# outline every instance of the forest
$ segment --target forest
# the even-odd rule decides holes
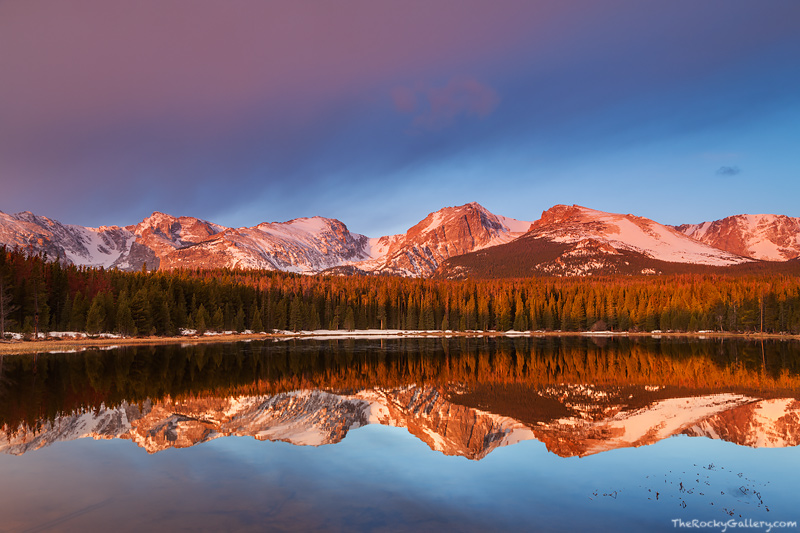
[[[513,279],[447,281],[386,276],[308,276],[272,271],[218,270],[191,270],[127,272],[65,265],[42,256],[0,247],[0,335],[10,332],[80,331],[91,334],[114,333],[130,336],[173,335],[185,329],[198,331],[280,331],[380,329],[487,331],[578,331],[593,330],[632,331],[699,331],[800,333],[800,277],[788,274],[748,275],[692,274],[564,278],[548,277]]]

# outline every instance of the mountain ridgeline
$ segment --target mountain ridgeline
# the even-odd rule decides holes
[[[0,244],[33,255],[42,253],[67,265],[114,268],[125,271],[152,270],[213,269],[268,270],[308,274],[369,275],[393,275],[428,278],[568,276],[733,272],[797,272],[800,253],[800,219],[779,215],[737,215],[722,220],[672,227],[638,216],[609,213],[578,206],[557,205],[545,211],[537,221],[522,221],[494,214],[476,203],[437,210],[402,234],[374,237],[351,233],[342,221],[322,217],[300,218],[284,222],[262,223],[252,227],[230,228],[192,217],[176,217],[157,212],[135,225],[91,228],[66,224],[27,212],[10,215],[0,212]]]

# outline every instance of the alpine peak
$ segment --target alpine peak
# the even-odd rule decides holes
[[[69,225],[27,211],[13,215],[0,212],[0,245],[17,246],[74,264],[136,271],[146,264],[149,269],[199,268],[233,268],[278,270],[310,274],[325,272],[341,274],[383,273],[417,277],[430,277],[449,260],[481,251],[472,262],[498,263],[489,270],[495,276],[509,264],[514,265],[516,275],[588,275],[592,273],[654,273],[671,270],[663,265],[699,265],[722,267],[760,260],[787,261],[800,257],[800,219],[779,215],[738,215],[711,222],[670,227],[640,216],[605,212],[578,205],[558,204],[544,211],[536,222],[518,220],[494,214],[475,201],[434,211],[402,234],[372,238],[351,232],[342,221],[321,216],[301,217],[284,222],[264,222],[252,227],[230,228],[188,216],[177,217],[156,210],[136,225],[93,228]]]

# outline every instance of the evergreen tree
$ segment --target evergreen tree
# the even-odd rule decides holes
[[[234,322],[235,317],[233,313],[231,301],[225,302],[224,311],[223,329],[226,331],[230,331],[235,329],[235,320]]]
[[[308,327],[312,331],[320,328],[321,321],[316,306],[312,304],[311,306],[311,310]]]
[[[497,326],[500,331],[507,331],[511,329],[512,325],[512,318],[511,305],[509,299],[503,294],[499,299],[496,310]]]
[[[377,308],[376,317],[379,322],[380,329],[387,329],[386,325],[387,317],[388,319],[388,314],[386,310],[386,303],[379,303]]]
[[[407,317],[405,329],[410,330],[418,329],[419,325],[418,318],[416,310],[416,305],[412,303],[409,296],[409,303],[407,311]]]
[[[88,312],[88,305],[89,305],[81,292],[77,292],[74,297],[70,311],[69,330],[79,332],[85,330],[86,320],[86,316]]]
[[[427,304],[423,308],[420,315],[422,323],[422,327],[420,329],[429,331],[435,329],[436,325],[434,311],[432,307],[428,301]]]
[[[514,323],[513,328],[518,331],[524,331],[528,330],[527,315],[523,301],[521,293],[518,293],[515,304],[515,312]]]
[[[282,331],[287,330],[288,324],[289,303],[285,295],[277,304],[275,312],[275,323],[273,324],[274,328]]]
[[[61,311],[60,315],[57,320],[57,326],[59,330],[65,331],[70,329],[70,323],[72,312],[72,305],[73,301],[68,292],[64,297],[64,302],[61,306]]]
[[[98,334],[104,330],[106,316],[106,312],[104,300],[102,293],[95,296],[88,311],[86,327],[87,332],[91,334]]]
[[[241,332],[245,330],[245,315],[243,306],[240,304],[235,317],[234,322],[234,331]]]
[[[572,302],[570,299],[566,299],[561,311],[561,324],[560,329],[563,331],[572,331],[574,328],[574,322],[572,314]]]
[[[188,321],[188,317],[189,315],[187,310],[185,294],[181,286],[177,286],[174,291],[171,299],[172,303],[172,307],[170,311],[170,316],[173,327],[181,329],[190,327]]]
[[[261,316],[261,313],[257,305],[253,311],[253,315],[251,321],[250,329],[254,332],[258,333],[264,331],[264,328]]]
[[[165,291],[157,284],[153,284],[148,288],[149,300],[149,306],[151,313],[151,321],[150,325],[157,335],[164,335],[171,332],[172,326],[169,308],[167,304]]]
[[[6,273],[0,264],[0,339],[4,338],[6,332],[6,328],[10,325],[10,315],[15,312],[18,306],[14,305],[12,299],[11,293],[7,288]],[[5,249],[3,248],[0,252],[5,259]]]
[[[338,305],[334,307],[332,316],[329,325],[329,330],[338,330],[340,326],[341,318],[341,314],[340,307]]]
[[[289,329],[292,331],[300,331],[304,326],[305,321],[304,318],[303,305],[301,300],[298,296],[292,299],[290,306],[289,319]]]
[[[224,327],[224,314],[221,308],[217,307],[217,308],[212,318],[211,322],[213,330],[218,332],[223,331]]]
[[[197,310],[196,315],[194,318],[195,327],[197,334],[202,335],[207,331],[208,324],[210,319],[204,305],[200,304]]]
[[[344,323],[344,329],[348,331],[353,331],[355,328],[355,319],[354,312],[351,306],[347,306]]]
[[[141,287],[134,295],[131,299],[130,304],[130,309],[138,334],[143,335],[149,335],[153,326],[152,317],[152,313],[147,288]]]
[[[126,291],[121,292],[117,302],[116,325],[115,330],[121,334],[127,336],[136,334],[136,328],[131,311],[128,295]]]
[[[544,313],[544,326],[546,330],[551,331],[555,330],[555,324],[557,323],[558,319],[557,313],[554,301],[550,301],[547,306]]]

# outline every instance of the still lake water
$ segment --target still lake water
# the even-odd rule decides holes
[[[800,491],[800,345],[793,342],[700,341],[653,339],[553,337],[296,341],[130,348],[68,354],[12,355],[0,359],[0,531],[295,531],[565,531],[677,531],[678,520],[718,521],[709,531],[721,531],[733,519],[740,529],[768,531],[759,521],[778,523],[771,531],[799,530],[779,522],[800,522],[797,495]]]

